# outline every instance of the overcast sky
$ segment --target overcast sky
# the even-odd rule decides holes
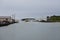
[[[49,15],[60,15],[60,0],[0,0],[0,14],[1,16],[6,15],[4,16],[9,15],[15,14],[17,18],[21,18],[30,17],[34,17],[38,18],[41,17],[45,17]]]

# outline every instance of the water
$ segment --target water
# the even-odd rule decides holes
[[[41,23],[35,22],[37,23],[33,22],[29,23],[21,22],[20,23],[14,24],[8,26],[2,27],[0,27],[0,40],[60,40],[60,23]]]

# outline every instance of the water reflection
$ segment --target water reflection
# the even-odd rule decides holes
[[[31,23],[33,22],[29,23],[22,22],[20,23],[19,23],[7,26],[3,27],[0,27],[0,40],[60,40],[60,23],[40,23],[36,22],[35,24],[35,22]]]

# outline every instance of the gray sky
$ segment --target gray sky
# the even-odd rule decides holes
[[[37,17],[35,18],[46,17],[48,15],[60,15],[60,0],[0,0],[0,13],[1,17],[3,15],[7,16],[5,15],[10,15],[15,14],[17,18],[31,17]]]

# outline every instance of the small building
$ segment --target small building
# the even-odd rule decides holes
[[[48,15],[47,17],[47,21],[56,22],[60,22],[60,16],[56,16],[54,15],[49,17]]]

